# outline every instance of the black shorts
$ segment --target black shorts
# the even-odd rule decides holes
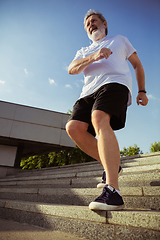
[[[91,122],[91,115],[94,110],[100,110],[105,112],[111,115],[111,117],[110,124],[113,130],[118,130],[124,127],[125,126],[126,116],[128,97],[128,93],[129,91],[127,87],[121,84],[115,83],[110,83],[101,87],[94,93],[90,95],[80,99],[76,101],[75,105],[73,106],[73,110],[69,120],[77,120],[88,123],[89,124],[88,131],[89,132],[94,136],[96,135],[93,126]]]

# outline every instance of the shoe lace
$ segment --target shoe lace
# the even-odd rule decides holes
[[[108,198],[110,193],[109,194],[109,189],[105,186],[103,189],[103,190],[102,194],[98,197],[97,196],[97,200],[101,199],[102,200],[106,200],[104,199]]]

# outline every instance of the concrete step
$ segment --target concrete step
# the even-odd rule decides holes
[[[56,188],[57,189],[49,188],[0,188],[0,199],[6,199],[19,200],[35,202],[41,202],[59,204],[71,205],[86,206],[98,196],[102,193],[102,189],[84,188],[85,189],[63,188],[62,189]],[[137,208],[142,209],[153,209],[160,210],[160,186],[154,187],[149,187],[125,187],[120,188],[121,193],[124,199],[126,209],[128,208],[133,209]]]
[[[14,176],[10,176],[10,178],[13,177],[35,176],[54,175],[61,175],[67,172],[73,173],[78,172],[98,171],[103,171],[103,168],[100,163],[96,162],[93,162],[89,164],[85,163],[85,165],[77,165],[73,167],[73,165],[71,165],[67,167],[64,166],[59,168],[44,169],[32,170],[28,170],[28,172],[24,172],[24,174],[22,169],[22,172]],[[140,160],[138,161],[128,160],[128,162],[121,163],[121,165],[124,169],[138,166],[143,166],[160,164],[160,159],[158,158],[153,161],[151,157],[149,162],[144,159],[140,161]],[[127,171],[131,171],[131,168],[130,170]]]
[[[91,187],[96,188],[97,184],[102,181],[102,177],[94,177],[90,176],[82,177],[75,177],[74,175],[69,177],[56,179],[48,177],[47,179],[39,178],[37,180],[37,177],[32,179],[28,178],[16,179],[13,180],[3,179],[3,181],[0,181],[0,187],[7,187],[12,186],[19,187],[17,186],[34,187],[48,187],[63,188],[69,187],[76,188],[89,188]],[[138,172],[123,174],[119,177],[119,183],[120,187],[131,186],[149,186],[147,185],[155,186],[159,186],[160,184],[160,173],[159,169],[154,171],[142,172]]]
[[[90,162],[77,164],[63,166],[55,167],[41,169],[31,170],[23,170],[17,174],[12,176],[8,176],[8,179],[12,178],[23,177],[27,176],[25,177],[31,176],[31,177],[35,176],[52,175],[61,175],[67,172],[74,173],[93,171],[103,171],[103,169],[100,163],[96,161],[92,161],[94,162]],[[121,158],[121,166],[124,168],[128,168],[139,166],[143,166],[160,164],[160,154],[158,153],[151,153],[153,154],[148,154],[129,157],[123,158]],[[132,171],[136,171],[136,169]],[[139,170],[141,171],[140,167]],[[130,172],[129,168],[128,170]]]
[[[92,188],[78,188],[80,189],[72,188],[64,188],[60,189],[56,188],[57,189],[49,188],[6,188],[1,188],[0,191],[0,193],[5,193],[7,192],[12,193],[10,192],[17,193],[39,194],[50,195],[92,195],[99,195],[102,191],[102,189]],[[160,195],[160,186],[153,187],[151,186],[149,187],[124,187],[120,188],[121,194],[124,196],[148,196],[156,196]]]
[[[108,212],[102,211],[91,211],[88,207],[82,206],[73,206],[63,205],[47,204],[37,203],[22,201],[0,200],[0,215],[4,218],[13,220],[17,219],[21,222],[28,222],[31,224],[38,226],[57,230],[61,229],[61,231],[69,231],[73,233],[75,232],[79,235],[93,240],[108,239],[131,239],[131,235],[133,239],[159,239],[160,235],[160,211],[135,210],[109,211]],[[143,238],[139,237],[143,235]]]
[[[30,180],[55,179],[74,178],[81,178],[97,176],[102,176],[102,170],[97,170],[93,171],[89,170],[88,171],[78,172],[71,172],[69,171],[62,174],[52,174],[46,175],[30,176],[22,177],[8,178],[0,179],[0,184],[5,181],[25,181]],[[152,171],[156,172],[159,171],[160,173],[160,164],[154,164],[152,165],[141,166],[137,166],[130,168],[123,168],[123,176],[126,177],[125,175],[137,173],[154,172]]]
[[[46,240],[44,239],[51,240],[87,240],[89,239],[79,237],[74,234],[72,234],[60,231],[56,231],[51,229],[47,229],[39,227],[24,223],[20,223],[12,220],[0,219],[0,240]]]
[[[1,218],[11,219],[19,222],[23,222],[46,228],[68,232],[93,240],[106,239],[118,240],[123,239],[153,239],[160,239],[160,161],[160,153],[120,159],[123,167],[123,173],[119,178],[119,184],[121,193],[125,203],[125,209],[122,211],[107,212],[103,211],[94,212],[89,210],[88,204],[101,194],[102,190],[96,188],[97,184],[101,182],[101,178],[103,170],[102,166],[97,162],[84,163],[56,168],[27,171],[22,172],[14,176],[10,176],[4,179],[0,179],[0,214]]]
[[[34,182],[30,182],[29,184],[25,182],[20,182],[22,183],[15,182],[11,184],[10,183],[12,182],[4,182],[3,185],[0,186],[0,188],[11,188],[9,187],[15,188],[19,188],[23,187],[28,188],[52,188],[56,189],[61,188],[70,188],[68,189],[76,188],[80,188],[78,189],[85,188],[96,188],[98,181],[92,179],[91,178],[92,182],[88,181],[89,182],[82,181],[84,182],[72,183],[72,179],[71,182],[71,186],[69,182],[69,181],[65,183],[62,181],[61,182],[59,181],[49,182],[49,180],[45,180],[41,182],[40,180],[35,182],[35,185]],[[151,181],[139,181],[125,182],[120,182],[119,185],[120,188],[125,187],[131,187],[154,186],[160,186],[160,181],[155,181],[149,180]],[[100,177],[99,180],[101,180]]]

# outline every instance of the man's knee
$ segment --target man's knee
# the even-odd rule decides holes
[[[73,125],[72,121],[68,121],[70,122],[67,122],[66,126],[64,127],[66,127],[66,131],[68,134],[70,136],[74,130],[74,123]]]
[[[69,121],[66,125],[66,130],[68,134],[71,138],[74,138],[79,136],[85,132],[86,132],[88,128],[88,124],[87,123],[75,120],[73,120]]]

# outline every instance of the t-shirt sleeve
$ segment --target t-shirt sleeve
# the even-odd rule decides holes
[[[83,57],[83,50],[81,49],[79,50],[78,50],[73,60],[76,60],[84,58]]]
[[[127,60],[134,52],[138,52],[137,51],[132,45],[129,41],[128,38],[124,37],[125,45],[125,50]]]

